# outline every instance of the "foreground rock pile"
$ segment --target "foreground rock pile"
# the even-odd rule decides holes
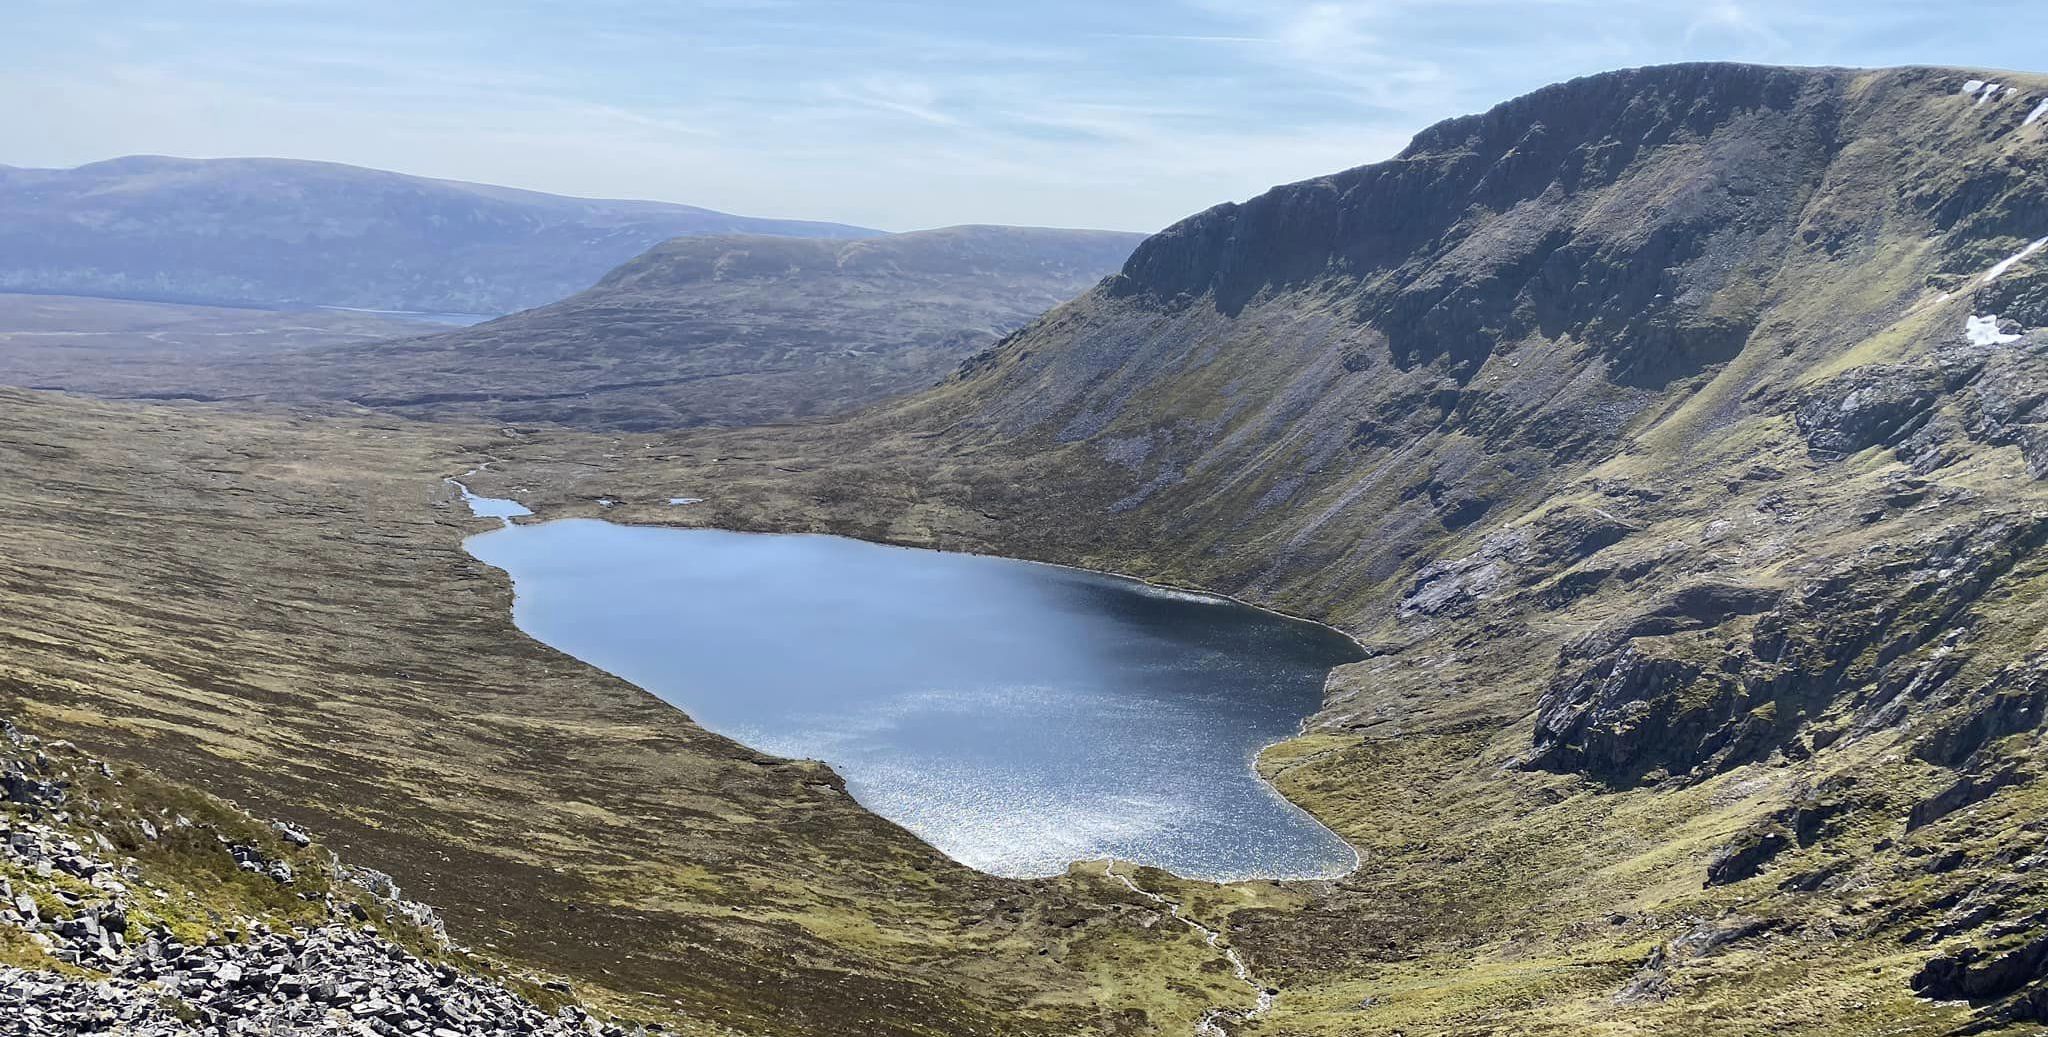
[[[48,747],[0,722],[0,948],[26,945],[52,962],[46,969],[0,964],[0,1037],[110,1033],[141,1035],[228,1034],[356,1034],[365,1037],[468,1037],[472,1035],[624,1035],[574,1005],[549,1013],[499,983],[420,958],[370,925],[361,902],[326,891],[296,891],[299,900],[321,903],[327,923],[281,929],[249,917],[198,940],[182,939],[163,922],[141,924],[135,904],[171,899],[132,862],[119,862],[112,841],[93,829],[92,804],[70,794],[66,775],[99,764],[72,753],[60,765]],[[429,943],[447,939],[430,908],[402,900],[388,876],[336,863],[332,872]],[[215,834],[221,853],[238,867],[290,889],[296,880],[292,866],[255,846]],[[282,824],[276,830],[289,846],[308,846],[305,834]],[[145,820],[133,823],[144,839],[159,839],[157,825]],[[189,830],[194,824],[180,814],[167,824]]]
[[[92,1033],[177,1034],[215,1033],[411,1035],[622,1034],[572,1006],[553,1016],[494,983],[465,976],[449,966],[428,964],[374,933],[339,924],[287,933],[260,933],[243,943],[191,947],[156,933],[123,956],[110,977],[96,980],[0,967],[0,1035]]]

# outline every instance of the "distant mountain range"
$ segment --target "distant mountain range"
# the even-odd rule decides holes
[[[1143,236],[1116,232],[971,226],[845,241],[745,235],[675,238],[616,268],[595,285],[562,301],[447,334],[417,322],[336,320],[373,314],[271,313],[269,333],[245,311],[73,298],[0,296],[0,383],[71,390],[113,397],[363,404],[422,418],[555,422],[586,427],[643,429],[782,421],[842,411],[935,383],[966,358],[1116,272]],[[365,327],[384,327],[386,341],[365,340]]]
[[[746,234],[835,239],[872,238],[880,231],[837,224],[745,217],[684,205],[643,201],[590,200],[318,162],[263,158],[200,160],[137,155],[63,170],[0,167],[0,290],[263,307],[333,306],[491,316],[548,303],[585,288],[608,270],[662,241],[683,235]]]
[[[222,368],[215,383],[223,392],[257,391],[282,399],[344,399],[422,417],[556,422],[605,429],[772,422],[841,411],[934,383],[971,355],[1118,271],[1142,234],[971,225],[846,242],[750,236],[676,238],[610,272],[597,286],[557,303],[458,331],[402,342],[340,345],[276,357],[268,366]]]

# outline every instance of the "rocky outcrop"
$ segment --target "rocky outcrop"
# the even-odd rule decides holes
[[[1708,866],[1705,884],[1709,886],[1722,885],[1740,881],[1756,875],[1766,863],[1791,844],[1789,836],[1772,828],[1747,830],[1716,850]]]
[[[2018,446],[2035,478],[2048,477],[2048,412],[2041,405],[2048,396],[2048,358],[2037,348],[2026,348],[2029,339],[1988,348],[1978,358],[1966,383],[1958,406],[1957,422],[1966,434],[1977,441],[1999,446]]]
[[[1959,327],[1947,331],[1927,362],[1856,366],[1804,392],[1795,405],[1794,421],[1815,457],[1831,461],[1872,447],[1885,446],[1923,475],[1947,466],[1961,455],[1960,442],[2019,447],[2035,478],[2048,477],[2048,413],[2041,405],[2048,397],[2048,359],[2025,332],[2048,323],[2048,312],[2035,316],[2040,299],[2048,299],[2048,273],[2028,264],[1980,289],[1973,311],[2004,314],[2000,328],[2012,328],[1984,341],[1965,336]]]
[[[1746,828],[1715,849],[1708,865],[1704,884],[1708,887],[1731,884],[1753,877],[1787,848],[1811,846],[1825,836],[1840,818],[1860,806],[1855,790],[1856,779],[1833,775],[1815,788],[1801,784],[1791,803]],[[1808,883],[1799,879],[1792,881],[1795,888]]]
[[[1468,613],[1473,603],[1491,594],[1531,586],[1552,573],[1587,558],[1621,540],[1639,527],[1614,515],[1596,509],[1567,505],[1548,510],[1532,521],[1489,535],[1475,552],[1460,558],[1428,564],[1416,572],[1398,607],[1403,615],[1437,616]]]
[[[2048,709],[2048,656],[2036,655],[2021,663],[2009,665],[1985,683],[1962,694],[1954,712],[1916,742],[1913,755],[1927,762],[1948,767],[1960,766],[1992,742],[2010,735],[2039,728]]]
[[[1852,369],[1809,392],[1794,411],[1794,421],[1816,455],[1835,459],[1880,444],[1897,444],[1929,419],[1945,385],[1941,372],[1930,365],[1876,365]]]
[[[1580,771],[1625,784],[1652,767],[1684,768],[1716,753],[1727,759],[1746,758],[1773,726],[1774,712],[1750,701],[1749,690],[1725,659],[1709,666],[1707,657],[1667,650],[1673,645],[1655,640],[1713,627],[1766,610],[1783,597],[1780,591],[1718,581],[1702,581],[1674,589],[1643,612],[1614,621],[1566,646],[1560,654],[1561,675],[1538,703],[1536,746],[1523,765],[1541,769]]]
[[[605,1023],[573,1003],[548,1012],[499,981],[462,970],[453,955],[429,961],[392,938],[402,933],[441,953],[454,950],[432,908],[404,900],[387,875],[332,862],[332,875],[344,885],[303,887],[284,852],[229,836],[177,813],[161,820],[103,813],[106,803],[69,794],[70,775],[85,767],[111,777],[101,764],[62,746],[48,746],[0,722],[0,939],[13,934],[49,958],[50,968],[0,967],[0,1036],[117,1033],[148,1037],[253,1033],[301,1035],[348,1033],[371,1037],[486,1035],[490,1037],[626,1037],[626,1029]],[[121,855],[106,831],[121,830],[143,844],[212,845],[224,860],[320,906],[326,922],[281,928],[252,916],[229,920],[200,939],[150,918],[170,896],[136,860]],[[310,850],[311,836],[281,821],[270,826],[287,848]]]
[[[1784,599],[1782,590],[1719,579],[1704,579],[1684,584],[1653,599],[1649,606],[1638,613],[1615,620],[1565,646],[1562,655],[1568,659],[1593,658],[1609,654],[1635,639],[1671,635],[1718,627],[1738,618],[1764,613]]]
[[[1660,654],[1631,643],[1603,656],[1545,694],[1538,707],[1536,747],[1523,763],[1530,768],[1588,773],[1620,784],[1632,781],[1646,768],[1646,761],[1671,758],[1670,748],[1680,748],[1688,755],[1734,710],[1742,688],[1726,674],[1710,674],[1697,662]],[[1678,708],[1679,697],[1699,685],[1692,708]]]
[[[1684,932],[1653,950],[1630,980],[1613,998],[1615,1005],[1636,1006],[1667,1000],[1680,994],[1672,978],[1691,962],[1716,957],[1733,946],[1768,934],[1774,925],[1766,919],[1733,914],[1719,918],[1694,920]]]
[[[2028,776],[2009,766],[1986,773],[1963,775],[1937,793],[1915,804],[1908,815],[1906,825],[1908,831],[1918,829],[1974,804],[1984,801],[2001,790],[2022,783]]]
[[[1530,536],[1527,530],[1511,530],[1488,537],[1476,552],[1459,558],[1426,565],[1416,572],[1398,607],[1404,616],[1434,616],[1469,612],[1472,604],[1506,586],[1512,586],[1519,571],[1518,557],[1529,544]]]
[[[1869,554],[1784,596],[1708,583],[1679,590],[1647,610],[1611,623],[1560,651],[1560,673],[1538,703],[1534,745],[1525,766],[1583,773],[1623,785],[1651,771],[1710,773],[1786,745],[1807,716],[1817,716],[1846,696],[1864,729],[1904,721],[1907,703],[1926,700],[1955,673],[1954,651],[1933,642],[1965,636],[1970,608],[2017,564],[2048,542],[2048,515],[1984,517]],[[2040,714],[2030,691],[1938,735],[1928,751],[1944,758]]]
[[[2048,1021],[2048,972],[2048,937],[2039,937],[2012,949],[1995,954],[1972,946],[1929,960],[1911,979],[1912,989],[1921,996],[1939,1000],[1985,1001],[2006,999],[1986,1013],[1989,1018],[2007,1022]]]

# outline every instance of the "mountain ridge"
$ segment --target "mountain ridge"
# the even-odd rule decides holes
[[[337,305],[378,309],[491,315],[542,304],[582,289],[608,268],[667,238],[689,233],[744,231],[805,236],[862,237],[881,232],[838,224],[744,217],[676,203],[578,198],[317,161],[261,158],[213,159],[129,156],[67,169],[5,168],[0,184],[0,289],[145,298],[157,301],[274,306]]]
[[[971,354],[1098,281],[1119,265],[1139,236],[1115,232],[966,225],[847,241],[740,235],[681,236],[653,247],[567,299],[466,328],[376,342],[185,352],[161,360],[137,348],[120,349],[97,371],[70,350],[24,342],[5,370],[33,384],[119,397],[175,395],[262,405],[369,406],[430,420],[558,423],[587,428],[643,429],[787,421],[832,414],[933,384]]]

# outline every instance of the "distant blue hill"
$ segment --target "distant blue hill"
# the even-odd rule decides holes
[[[330,163],[260,158],[201,160],[136,155],[63,170],[0,167],[0,291],[37,292],[248,306],[340,306],[366,309],[496,315],[551,302],[587,288],[608,271],[670,237],[740,233],[801,238],[851,239],[877,236],[879,231],[837,224],[738,216],[680,204],[573,198],[502,187],[418,177]]]

